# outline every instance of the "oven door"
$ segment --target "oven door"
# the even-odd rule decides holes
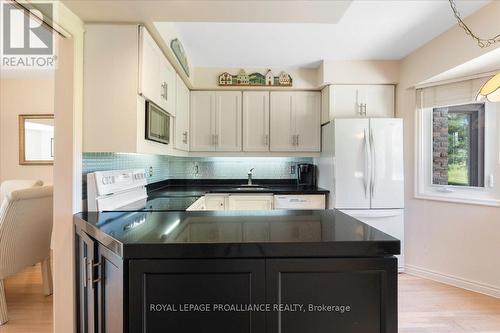
[[[165,144],[169,144],[170,134],[170,116],[168,113],[149,101],[146,101],[146,124],[145,139]]]

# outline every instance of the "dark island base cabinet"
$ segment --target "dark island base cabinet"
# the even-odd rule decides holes
[[[240,333],[265,332],[265,312],[232,312],[220,310],[213,311],[217,304],[241,305],[246,304],[265,304],[265,260],[239,259],[193,259],[191,260],[131,260],[129,266],[130,285],[129,296],[129,322],[130,332],[164,332],[167,326],[171,332],[185,333],[189,332]],[[193,312],[183,311],[182,307],[196,306]],[[161,307],[172,306],[166,311],[162,311]],[[210,311],[205,312],[202,307],[208,304],[205,308]]]
[[[81,232],[77,235],[78,319],[78,332],[147,333],[173,332],[180,333],[309,333],[397,333],[397,261],[395,257],[377,258],[305,258],[215,259],[137,259],[124,261],[106,248]],[[212,310],[215,304],[242,306],[250,304],[270,304],[272,310],[275,304],[302,305],[302,310],[294,311],[290,308],[279,311],[259,312]],[[195,311],[186,311],[189,304],[199,306]],[[205,313],[201,306],[209,304],[211,311]]]
[[[123,320],[124,310],[124,299],[125,291],[123,287],[124,274],[123,263],[120,257],[101,244],[97,242],[83,232],[77,230],[76,239],[76,266],[77,288],[77,333],[119,333],[124,332]]]

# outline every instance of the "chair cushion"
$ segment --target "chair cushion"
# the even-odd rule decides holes
[[[3,202],[7,195],[14,191],[43,185],[43,181],[39,180],[8,180],[1,183],[0,188],[0,204]]]

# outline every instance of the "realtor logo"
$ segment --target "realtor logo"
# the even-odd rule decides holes
[[[50,68],[54,67],[55,56],[54,55],[54,36],[52,30],[43,24],[43,21],[47,19],[47,15],[52,15],[53,3],[36,3],[37,9],[30,9],[28,13],[25,9],[17,7],[11,2],[6,2],[2,1],[2,67],[9,68]]]

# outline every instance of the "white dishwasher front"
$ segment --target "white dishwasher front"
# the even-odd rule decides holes
[[[313,195],[274,195],[274,209],[300,210],[319,209],[325,209],[325,194],[315,194]]]

